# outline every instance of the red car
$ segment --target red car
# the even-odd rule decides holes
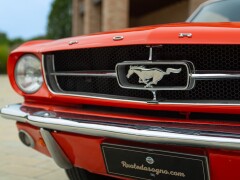
[[[173,180],[233,180],[240,179],[238,169],[240,162],[240,24],[232,21],[239,21],[239,15],[240,2],[233,0],[222,0],[208,3],[202,6],[189,19],[187,23],[170,24],[137,28],[70,38],[59,40],[32,41],[24,44],[10,54],[8,64],[8,73],[11,84],[15,91],[24,97],[24,103],[6,106],[0,110],[3,117],[16,120],[20,139],[26,145],[53,158],[58,166],[65,169],[70,179],[150,179]],[[198,21],[225,21],[221,23],[196,22]]]

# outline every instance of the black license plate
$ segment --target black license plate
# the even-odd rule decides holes
[[[150,149],[138,148],[126,146],[121,146],[109,144],[102,144],[102,149],[106,167],[108,173],[114,175],[123,176],[132,178],[137,179],[148,179],[171,180],[209,180],[208,162],[206,157],[180,153],[174,152],[163,151]]]

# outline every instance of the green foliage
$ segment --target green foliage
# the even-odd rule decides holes
[[[20,38],[12,39],[10,40],[5,33],[0,32],[0,74],[6,73],[7,69],[7,62],[8,56],[10,52],[11,49],[15,49],[18,46],[24,42],[24,40]]]
[[[67,37],[71,36],[72,23],[71,12],[71,0],[54,0],[53,4],[52,5],[51,11],[48,18],[47,37],[51,39],[55,39]]]
[[[9,40],[9,45],[10,47],[14,47],[18,46],[24,42],[24,40],[20,38],[15,38],[17,39],[13,39]]]
[[[0,74],[6,73],[6,68],[7,62],[9,51],[9,46],[6,44],[0,44]]]
[[[39,40],[48,38],[53,39],[63,38],[66,37],[71,36],[72,26],[72,17],[71,12],[72,0],[54,0],[48,19],[47,36],[42,36],[36,37],[30,40]],[[6,69],[7,61],[10,50],[14,49],[18,46],[25,42],[24,41],[24,40],[20,38],[12,39],[8,39],[7,35],[4,33],[0,32],[0,74],[5,73],[6,73]]]
[[[0,44],[8,44],[8,39],[6,34],[5,33],[1,33],[0,31]]]

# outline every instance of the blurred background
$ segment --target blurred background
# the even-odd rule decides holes
[[[0,74],[6,73],[6,65],[9,52],[21,44],[26,41],[42,39],[57,39],[66,37],[92,33],[103,31],[107,31],[131,27],[176,22],[181,22],[186,20],[186,19],[198,5],[207,0],[43,0],[39,1],[25,0],[6,0],[8,1],[0,0],[1,4],[0,9]]]

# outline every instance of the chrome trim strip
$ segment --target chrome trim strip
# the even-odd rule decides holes
[[[149,48],[149,59],[147,60],[152,61],[153,51],[153,47],[151,45]]]
[[[6,119],[10,119],[15,120],[19,122],[26,122],[26,120],[28,113],[22,111],[21,109],[21,105],[19,104],[15,104],[13,105],[3,107],[5,108],[0,109],[0,113],[2,117]]]
[[[124,36],[120,35],[118,36],[114,36],[113,39],[115,41],[119,41],[124,39]]]
[[[121,88],[130,89],[144,90],[147,91],[147,90],[152,91],[171,90],[190,90],[194,88],[195,84],[195,79],[193,79],[191,75],[195,72],[195,68],[193,64],[191,62],[187,61],[153,61],[155,62],[149,61],[127,61],[120,63],[116,64],[115,69],[115,70],[117,73],[117,79],[118,83]],[[121,71],[120,72],[121,67],[130,66],[132,65],[170,65],[171,69],[172,68],[171,65],[180,65],[185,66],[187,74],[186,79],[187,84],[185,86],[159,87],[155,86],[153,87],[147,88],[143,86],[135,85],[129,85],[129,83],[125,80],[127,79],[125,74],[120,73]]]
[[[231,149],[240,150],[240,139],[236,138],[220,136],[213,134],[205,132],[204,135],[196,131],[189,134],[184,131],[179,130],[172,132],[168,132],[161,128],[156,128],[146,127],[143,129],[137,127],[139,126],[130,126],[122,124],[110,123],[105,124],[101,124],[96,122],[77,120],[66,119],[59,116],[58,117],[57,112],[53,112],[56,116],[55,118],[50,118],[39,116],[33,115],[29,115],[26,117],[26,122],[34,126],[42,128],[80,134],[102,137],[114,138],[119,139],[131,141],[136,141],[148,143],[153,143],[166,144],[186,146],[197,147],[221,148],[226,149]],[[10,109],[8,115],[13,116],[22,113],[20,104],[18,109],[16,106],[9,106],[8,109]],[[37,114],[38,110],[37,112],[32,112],[33,114]]]
[[[43,138],[49,152],[51,156],[57,165],[61,168],[65,169],[69,169],[73,167],[72,163],[70,161],[66,155],[58,144],[52,136],[50,132],[51,131],[46,130],[42,128],[41,127],[40,132]]]
[[[1,117],[7,120],[9,119],[14,120],[18,122],[26,122],[26,117],[19,117],[11,115],[1,114],[0,112]]]
[[[192,135],[166,132],[158,130],[159,131],[149,130],[142,130],[131,128],[120,127],[104,125],[85,123],[64,119],[46,118],[42,118],[33,116],[29,116],[29,123],[35,126],[42,127],[42,126],[46,128],[68,132],[87,135],[102,137],[114,138],[119,139],[131,141],[136,141],[148,143],[153,143],[177,145],[185,146],[202,147],[221,148],[232,149],[236,149],[240,150],[240,139],[229,138],[221,137],[217,137]]]
[[[238,79],[240,78],[240,74],[236,74],[232,73],[233,74],[216,73],[210,73],[208,74],[192,74],[191,77],[197,80],[210,80],[225,79]]]
[[[183,37],[191,38],[192,37],[192,33],[179,33],[179,38],[185,38]]]
[[[56,76],[54,76],[54,79],[56,83],[56,87],[57,86],[59,90],[63,92],[63,91],[60,86],[59,84]],[[55,73],[55,59],[53,55],[51,55],[52,57],[52,68],[54,69],[52,69]]]
[[[104,71],[86,71],[70,72],[58,72],[50,73],[50,75],[55,76],[76,76],[91,77],[109,77],[116,78],[117,75],[116,75],[115,71],[106,71],[102,70]]]

